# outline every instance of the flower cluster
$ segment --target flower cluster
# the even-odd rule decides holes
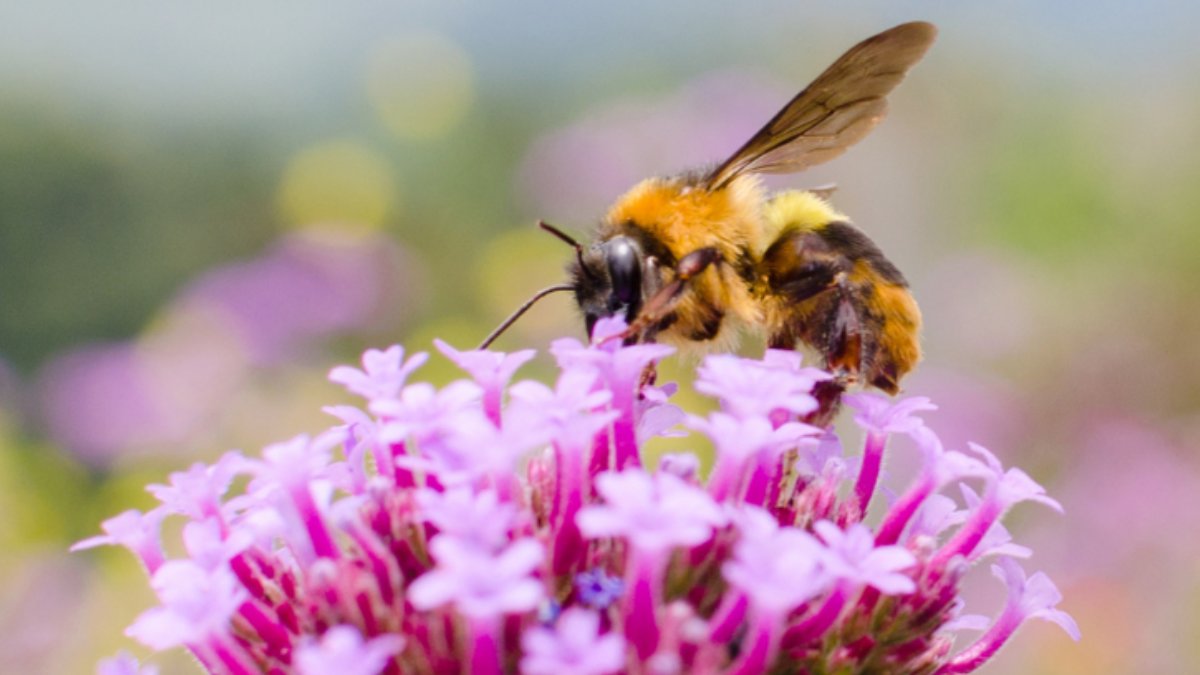
[[[647,372],[672,349],[654,344],[626,346],[605,338],[623,327],[603,321],[592,346],[563,338],[549,349],[562,371],[552,388],[534,381],[509,382],[533,353],[461,352],[439,342],[438,349],[471,376],[440,388],[409,379],[427,358],[398,348],[365,353],[362,368],[336,367],[329,377],[367,400],[365,408],[328,408],[342,423],[316,438],[300,437],[266,448],[258,458],[230,452],[211,466],[197,465],[149,488],[162,504],[147,513],[130,511],[104,522],[104,534],[76,545],[122,544],[144,563],[160,602],[130,625],[127,634],[154,650],[186,647],[210,673],[328,675],[392,673],[697,673],[838,672],[967,673],[989,659],[1027,617],[1047,618],[1077,638],[1075,623],[1055,606],[1061,597],[1043,573],[1027,576],[1015,560],[1031,553],[1011,540],[1000,520],[1019,501],[1060,508],[1033,480],[976,445],[961,451],[945,448],[917,414],[932,407],[925,398],[892,401],[869,392],[843,397],[864,437],[861,457],[847,458],[835,433],[797,421],[818,407],[810,390],[828,375],[802,366],[796,354],[769,350],[761,360],[712,355],[698,368],[696,389],[720,402],[707,417],[688,415],[668,402],[673,386],[653,386]],[[884,447],[896,435],[908,436],[922,454],[922,468],[870,527],[863,519],[878,492]],[[996,619],[964,615],[958,591],[963,575],[989,556],[1010,597]],[[693,455],[666,455],[655,472],[643,465],[642,450],[650,437],[677,432],[681,425],[710,439],[716,457],[705,480]],[[182,533],[186,557],[167,558],[160,542],[160,524],[171,515],[187,518]],[[150,673],[125,654],[101,666],[101,673]],[[955,635],[964,630],[984,631],[976,640],[955,649]]]

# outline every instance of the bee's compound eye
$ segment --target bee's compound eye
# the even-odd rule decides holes
[[[616,237],[608,242],[606,256],[611,280],[614,299],[621,305],[629,306],[638,304],[641,294],[641,262],[638,250],[630,240],[625,237]]]

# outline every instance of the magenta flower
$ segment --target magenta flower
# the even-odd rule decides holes
[[[405,357],[400,347],[364,355],[362,368],[334,368],[331,378],[366,398],[364,407],[331,406],[335,424],[329,431],[268,446],[256,458],[230,452],[211,466],[195,465],[150,488],[161,504],[144,514],[133,510],[103,522],[103,534],[77,543],[76,550],[103,544],[125,545],[145,564],[160,604],[135,619],[127,634],[155,650],[185,648],[210,673],[283,675],[472,672],[578,673],[967,672],[987,661],[1028,617],[1048,619],[1077,635],[1051,582],[1041,572],[1027,579],[1012,559],[1030,554],[1002,525],[1007,511],[1024,500],[1060,508],[1030,477],[974,445],[966,453],[946,448],[918,415],[932,406],[919,396],[894,402],[875,395],[848,396],[863,449],[862,459],[845,456],[840,434],[799,422],[813,406],[812,387],[828,376],[803,366],[795,353],[770,351],[760,360],[714,355],[701,363],[697,389],[718,399],[721,408],[703,417],[686,415],[669,401],[675,385],[651,386],[647,370],[671,351],[662,345],[621,345],[622,323],[602,320],[591,345],[561,339],[551,348],[561,370],[553,385],[512,379],[531,353],[461,352],[440,343],[438,349],[472,376],[440,387],[411,379],[425,355]],[[1011,592],[1008,603],[975,644],[954,652],[955,632],[982,623],[965,613],[959,583],[985,556],[992,558]],[[667,455],[656,473],[646,470],[644,451],[650,437],[689,431],[716,447],[715,464],[706,478],[694,454]],[[891,434],[907,435],[923,461],[909,484],[888,485],[879,469]],[[875,528],[862,522],[868,501],[882,489],[896,493]],[[105,675],[148,675],[131,657],[119,656],[100,665]],[[182,519],[181,542],[160,543],[163,518]]]
[[[345,625],[340,625],[329,629],[320,639],[300,646],[294,659],[298,675],[379,675],[403,647],[404,639],[395,635],[382,635],[366,641],[356,627]]]

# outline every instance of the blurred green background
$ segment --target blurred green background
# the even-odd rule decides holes
[[[772,179],[778,187],[839,183],[835,204],[875,238],[909,277],[927,318],[927,360],[905,386],[942,404],[930,423],[953,445],[979,440],[1047,485],[1068,509],[1065,518],[1021,508],[1012,528],[1037,551],[1027,567],[1048,571],[1085,633],[1079,646],[1045,623],[1027,626],[987,673],[1187,672],[1194,669],[1200,625],[1200,345],[1200,226],[1200,6],[1193,2],[828,3],[440,2],[87,3],[47,0],[0,8],[0,514],[0,672],[89,673],[96,659],[132,645],[121,631],[153,598],[131,556],[121,549],[69,555],[65,549],[119,510],[151,505],[142,487],[189,463],[329,425],[319,408],[342,397],[324,373],[372,345],[428,349],[434,335],[469,348],[534,289],[559,281],[568,249],[531,227],[538,217],[584,233],[613,198],[639,178],[720,159],[849,45],[896,23],[921,17],[941,26],[940,42],[894,97],[891,118],[851,153],[804,176]],[[497,347],[544,346],[551,337],[581,332],[568,300],[556,296],[535,309]],[[189,672],[183,659],[159,658],[165,672]],[[442,381],[454,374],[441,362],[425,373]]]

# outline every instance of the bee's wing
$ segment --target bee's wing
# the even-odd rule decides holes
[[[706,184],[709,189],[720,189],[735,177],[744,173],[791,173],[833,159],[866,135],[887,113],[886,95],[899,84],[907,72],[927,51],[936,36],[936,27],[926,22],[913,22],[900,25],[861,42],[845,53],[793,99],[744,145],[707,176]]]

